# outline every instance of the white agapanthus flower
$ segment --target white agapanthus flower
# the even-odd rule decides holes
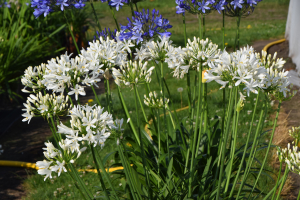
[[[172,43],[173,42],[168,39],[170,38],[165,36],[163,37],[159,36],[159,41],[150,41],[145,44],[146,50],[145,57],[150,60],[153,60],[158,63],[159,62],[164,62],[167,57],[167,51],[170,46],[171,46]]]
[[[157,93],[154,91],[149,93],[148,98],[145,94],[144,97],[144,102],[147,106],[155,108],[163,108],[164,106],[164,100],[165,102],[165,108],[169,107],[168,106],[169,99],[165,98],[163,100],[163,97],[158,97]],[[162,96],[162,91],[160,92],[161,94]]]
[[[122,64],[119,69],[113,68],[112,71],[113,76],[115,80],[115,83],[120,86],[122,82],[124,85],[131,86],[147,82],[151,82],[151,77],[154,67],[152,67],[148,68],[147,66],[148,62],[143,62],[140,60],[139,62],[135,61],[134,62],[130,61],[126,63],[124,61]]]
[[[284,63],[285,62],[280,59],[275,60],[276,54],[271,60],[271,56],[266,56],[265,52],[262,53],[262,57],[260,57],[260,54],[254,53],[253,47],[246,47],[230,54],[225,51],[222,52],[217,59],[214,60],[214,62],[208,63],[210,69],[205,72],[204,77],[208,82],[215,81],[222,85],[221,89],[228,85],[232,86],[236,86],[243,85],[243,89],[249,97],[250,92],[257,94],[259,89],[269,92],[271,91],[275,92],[280,93],[285,97],[289,91],[290,91],[288,87],[290,84],[287,77],[289,73],[281,70]]]
[[[297,145],[294,144],[294,141],[291,146],[290,142],[289,144],[288,142],[287,148],[279,148],[279,151],[277,151],[277,154],[280,161],[284,161],[287,165],[287,166],[291,171],[300,175],[300,153]]]
[[[25,111],[27,112],[21,115],[24,117],[23,122],[28,121],[28,124],[29,123],[32,117],[37,116],[50,117],[57,116],[61,116],[67,113],[68,109],[68,98],[63,95],[50,94],[42,95],[42,94],[40,91],[37,95],[31,94],[27,99],[26,103],[22,104],[26,107],[21,110]]]
[[[93,42],[89,42],[89,47],[85,50],[81,50],[81,54],[80,56],[87,60],[87,63],[91,66],[89,67],[93,67],[96,65],[103,64],[105,69],[110,68],[116,65],[121,65],[122,62],[127,60],[127,53],[131,53],[130,47],[131,47],[135,46],[130,42],[132,41],[124,41],[109,39],[109,36],[105,41],[102,36],[101,38],[100,36],[99,40],[94,40]]]
[[[35,93],[40,91],[45,88],[41,81],[43,78],[44,73],[45,75],[45,71],[46,67],[45,64],[41,64],[40,66],[35,67],[29,66],[24,72],[24,74],[21,79],[21,83],[25,86],[21,91],[25,93]]]
[[[50,142],[45,142],[45,144],[46,148],[43,148],[44,152],[43,152],[46,159],[42,161],[38,161],[37,160],[36,165],[38,168],[38,174],[43,175],[45,175],[44,181],[49,177],[51,180],[52,176],[52,172],[57,172],[59,177],[62,171],[67,172],[67,170],[65,166],[69,163],[74,163],[75,160],[80,156],[82,152],[86,150],[86,146],[80,149],[78,148],[74,149],[73,146],[73,141],[66,139],[67,140],[62,140],[59,142],[60,150],[54,147],[54,145]]]
[[[73,147],[81,146],[77,144],[82,141],[86,141],[90,144],[93,144],[94,146],[99,145],[103,148],[105,140],[110,136],[110,130],[115,127],[115,125],[111,114],[103,111],[105,109],[98,106],[82,106],[78,105],[73,107],[70,111],[71,120],[70,121],[71,127],[68,127],[62,124],[58,125],[58,133],[65,134],[68,140],[71,140],[73,144],[78,143]]]
[[[206,69],[208,64],[214,63],[217,58],[218,58],[220,50],[219,50],[217,45],[212,43],[209,39],[204,40],[200,40],[199,38],[194,37],[194,39],[192,42],[189,38],[186,48],[168,46],[166,62],[168,63],[169,68],[174,69],[173,76],[179,78],[183,78],[185,74],[186,74],[191,70],[199,70],[200,64]]]

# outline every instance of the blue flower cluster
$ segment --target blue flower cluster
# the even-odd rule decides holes
[[[116,42],[117,36],[116,37],[117,29],[116,29],[113,31],[110,30],[110,28],[106,29],[106,28],[100,32],[97,31],[96,34],[97,32],[97,36],[98,37],[94,36],[95,41],[97,38],[103,37],[106,41],[107,37],[111,38],[109,39],[114,39]]]
[[[157,35],[170,37],[171,33],[166,30],[173,27],[169,24],[169,20],[165,19],[160,15],[158,10],[153,9],[152,14],[152,18],[149,13],[149,8],[146,13],[144,9],[142,10],[144,11],[140,12],[135,11],[135,16],[133,16],[131,21],[130,18],[127,18],[129,22],[126,26],[121,26],[121,32],[119,38],[121,40],[128,40],[128,39],[137,41],[137,44],[145,39],[148,40],[153,37],[157,36]]]
[[[129,0],[110,0],[109,3],[110,6],[115,7],[116,7],[117,12],[119,9],[119,8],[123,8],[121,7],[125,5],[123,4],[129,4]],[[109,1],[107,0],[101,0],[102,3]]]
[[[255,7],[259,1],[260,2],[263,0],[175,0],[176,4],[177,4],[176,9],[176,13],[178,14],[182,14],[184,15],[186,11],[187,11],[194,14],[199,13],[206,14],[212,10],[216,10],[220,13],[222,12],[221,11],[225,10],[225,12],[229,10],[235,10],[242,9],[246,9],[250,8],[254,9],[254,5]]]
[[[108,1],[110,6],[115,7],[116,7],[116,9],[118,12],[120,7],[121,9],[123,5],[124,7],[124,4],[129,4],[130,2],[130,0],[109,0],[111,1],[105,0],[101,0],[102,4],[103,3]],[[143,0],[131,0],[133,4],[134,3],[135,4]]]
[[[45,18],[50,12],[53,12],[59,10],[63,11],[65,8],[66,7],[71,8],[76,7],[74,8],[80,9],[84,7],[85,6],[84,2],[87,0],[31,0],[31,7],[34,7],[34,13],[33,13],[35,17],[38,17],[43,14]]]

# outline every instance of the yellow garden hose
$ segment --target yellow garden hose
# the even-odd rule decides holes
[[[0,160],[0,166],[13,167],[19,167],[30,168],[38,170],[38,168],[35,163],[24,162],[18,161],[14,161]],[[263,49],[265,51],[266,51],[272,46],[283,42],[287,40],[286,39],[282,39],[270,43],[266,45]],[[118,170],[122,170],[124,168],[122,167],[116,167],[107,169],[105,170],[111,172]],[[97,173],[97,170],[95,169],[80,169],[77,171],[81,171],[92,172]],[[176,110],[176,112],[177,112],[188,109],[190,107],[188,106],[181,108]],[[146,131],[151,138],[150,130],[149,132],[149,130],[146,124],[145,129]],[[218,91],[219,90],[217,89],[209,92],[208,95]],[[152,124],[153,122],[152,118],[149,122],[149,124]],[[172,110],[171,112],[173,112]],[[167,114],[169,114],[168,112]]]
[[[280,39],[282,40],[278,40],[270,43],[266,45],[263,49],[263,50],[267,52],[267,51],[270,47],[274,45],[279,44],[286,41],[286,39]]]

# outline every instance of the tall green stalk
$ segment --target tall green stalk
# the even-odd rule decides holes
[[[98,105],[101,106],[101,104],[99,100],[98,96],[92,84],[91,87],[93,91],[94,95]]]
[[[99,18],[98,18],[93,4],[93,0],[90,0],[90,2],[93,12],[95,19],[100,33],[102,31],[101,24],[100,26]]]
[[[129,118],[130,120],[130,116],[128,110],[128,109],[125,103],[124,98],[122,94],[119,86],[117,86],[118,92],[118,94],[122,107],[128,121]],[[140,146],[140,140],[135,128],[133,123],[131,119],[129,122],[129,125],[131,129],[134,134],[135,138]]]
[[[283,177],[284,178],[282,183],[281,183],[277,196],[276,200],[279,200],[281,192],[285,183],[288,176],[288,172],[290,171],[288,167],[286,165],[285,171]]]
[[[117,20],[115,16],[114,10],[113,10],[112,6],[109,5],[110,1],[111,0],[108,0],[108,4],[112,14],[114,20],[118,31],[120,32],[120,30]]]
[[[257,109],[257,107],[259,100],[261,92],[262,91],[259,91],[257,97],[256,96],[256,101],[253,113],[252,114],[252,119],[250,124],[250,128],[249,129],[245,147],[245,152],[244,150],[240,166],[239,167],[238,171],[235,177],[235,178],[229,198],[231,198],[233,195],[234,190],[237,183],[237,181],[241,172],[244,160],[245,160],[246,153],[247,151],[250,138],[252,131],[253,124],[255,117]]]
[[[202,27],[201,18],[201,14],[198,13],[197,15],[198,19],[198,23],[199,27],[198,26],[199,30],[199,38],[202,39]]]
[[[193,171],[194,159],[197,151],[196,146],[197,139],[199,137],[200,139],[201,135],[202,119],[202,111],[201,107],[202,97],[202,63],[200,63],[200,65],[198,73],[198,95],[197,108],[196,121],[193,138],[192,151],[192,155],[190,167],[190,172],[191,174],[189,179],[188,196],[189,197],[191,197],[192,193],[192,189]],[[199,124],[199,117],[201,113],[201,120]],[[198,133],[198,126],[200,123],[200,130]],[[198,139],[199,141],[201,140],[199,139]],[[198,134],[198,137],[197,136]]]
[[[229,161],[230,159],[229,168],[226,184],[225,189],[225,194],[227,194],[229,185],[230,183],[230,179],[232,171],[233,161],[234,161],[236,148],[237,135],[238,123],[240,110],[239,112],[237,109],[236,107],[233,123],[234,127],[233,128],[233,134],[231,147],[230,152],[230,156]],[[237,105],[237,93],[238,91],[236,89],[235,100],[235,105]]]
[[[232,91],[233,93],[231,96],[230,103],[228,109],[228,115],[227,120],[226,129],[224,133],[225,133],[223,137],[222,145],[221,147],[222,151],[220,157],[221,155],[221,165],[219,174],[219,178],[217,192],[217,199],[221,198],[220,197],[220,195],[222,183],[224,169],[225,159],[226,147],[227,141],[229,134],[230,131],[229,130],[231,122],[231,118],[233,109],[234,107],[234,102],[233,104],[235,97],[235,90],[237,90],[237,88],[235,87],[231,89],[231,93]]]
[[[97,162],[94,150],[94,148],[91,144],[90,146],[92,153],[92,154],[96,168],[99,179],[101,184],[100,185],[102,188],[104,192],[106,199],[110,199],[108,195],[108,193],[103,179],[101,175],[101,173],[99,169],[98,162]]]
[[[235,42],[234,51],[236,51],[236,46],[238,50],[240,47],[240,42],[239,44],[240,40],[240,35],[239,30],[240,26],[241,16],[239,15],[236,20],[237,20],[237,26],[236,35]]]
[[[277,180],[276,183],[274,192],[272,198],[273,200],[275,198],[277,187],[278,187],[281,174],[282,166],[283,162],[281,159],[280,163],[280,167]]]
[[[267,156],[269,152],[273,138],[275,130],[277,123],[279,113],[281,105],[282,102],[280,101],[278,106],[276,114],[276,119],[275,117],[273,128],[270,139],[266,153],[265,153],[266,155],[262,164],[261,167],[258,177],[259,177],[262,171],[267,158]],[[245,183],[245,180],[247,175],[245,172],[245,176],[244,174],[242,182],[239,188],[238,195],[236,196],[239,196],[243,187]],[[255,145],[255,141],[254,140],[251,150],[252,153],[252,151]],[[252,154],[251,152],[250,154],[250,159]],[[250,166],[248,167],[246,167],[246,169],[248,168],[248,170]],[[249,161],[247,164],[248,165]]]
[[[274,137],[275,130],[277,123],[277,121],[281,105],[282,102],[280,100],[278,107],[275,120],[274,123],[272,132],[269,142],[267,150],[262,164],[260,168],[260,170],[254,185],[252,190],[251,193],[253,192],[255,187],[258,182],[258,180],[261,174],[267,159],[270,148],[273,141],[273,137]]]
[[[222,29],[223,37],[222,50],[226,49],[225,48],[225,12],[223,9],[222,14],[222,23],[223,21],[222,26],[223,24]]]
[[[203,13],[203,32],[202,37],[204,40],[206,32],[205,27],[205,15]]]
[[[182,18],[183,16],[183,21],[184,35],[184,41],[186,47],[187,41],[186,27],[185,16],[183,13]]]
[[[78,54],[80,54],[80,52],[75,38],[72,30],[70,24],[66,15],[66,11],[65,10],[63,11],[65,19],[67,24],[72,38]]]

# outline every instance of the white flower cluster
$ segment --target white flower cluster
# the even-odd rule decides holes
[[[104,40],[100,36],[100,41],[98,40],[88,43],[91,45],[86,50],[82,50],[80,55],[74,58],[70,58],[71,55],[64,54],[59,57],[50,59],[47,64],[41,64],[41,66],[32,68],[31,66],[26,69],[24,75],[21,80],[25,87],[22,91],[29,93],[32,92],[25,88],[32,88],[35,93],[44,89],[51,90],[54,92],[58,92],[62,93],[67,89],[69,95],[75,94],[75,99],[77,100],[79,94],[85,96],[84,85],[90,86],[93,85],[98,87],[96,83],[101,81],[100,76],[105,74],[103,73],[113,66],[120,65],[127,60],[128,52],[131,52],[130,47],[135,46],[129,41],[115,41],[110,39]]]
[[[44,73],[45,75],[45,68],[46,70],[45,64],[41,64],[40,66],[36,67],[29,66],[26,70],[25,69],[24,75],[21,79],[22,84],[25,86],[22,90],[22,92],[26,93],[30,93],[32,92],[34,93],[40,91],[45,88],[41,81],[43,78]],[[26,88],[30,88],[33,90],[31,91],[30,91]]]
[[[119,69],[113,68],[112,71],[113,76],[115,80],[115,83],[120,86],[121,84],[122,83],[128,86],[131,86],[139,84],[146,82],[150,83],[151,81],[151,77],[154,67],[150,67],[148,70],[147,66],[148,62],[144,62],[144,64],[140,59],[137,63],[137,61],[132,62],[132,61],[127,62],[123,62]]]
[[[104,109],[99,106],[87,106],[89,105],[82,106],[78,105],[73,107],[70,111],[71,121],[70,119],[71,128],[66,126],[63,124],[58,125],[58,133],[65,134],[67,139],[67,140],[71,140],[74,145],[79,146],[78,142],[82,141],[86,141],[90,144],[97,145],[101,145],[102,148],[106,140],[110,135],[110,129],[115,128],[115,126],[112,115],[107,112],[103,112]]]
[[[297,141],[299,141],[300,137],[300,126],[298,127],[291,127],[293,128],[289,130],[289,135],[295,139]]]
[[[131,53],[130,47],[134,47],[134,43],[133,45],[130,40],[126,41],[121,41],[117,40],[117,41],[107,38],[105,41],[101,36],[99,39],[89,43],[90,47],[87,48],[87,50],[81,50],[81,54],[80,56],[87,60],[87,61],[91,66],[95,65],[96,67],[99,63],[104,65],[104,68],[107,70],[114,66],[118,65],[116,66],[122,65],[122,62],[126,62],[128,53]]]
[[[177,47],[169,47],[167,55],[168,57],[166,60],[169,66],[169,68],[174,69],[174,77],[181,78],[183,78],[185,74],[189,72],[189,70],[199,70],[200,63],[204,66],[215,61],[218,58],[220,50],[218,49],[218,45],[214,44],[209,40],[207,39],[205,40],[194,37],[194,39],[192,42],[189,38],[186,48]]]
[[[267,63],[264,56],[260,59],[259,54],[255,54],[252,47],[246,47],[230,54],[225,51],[221,53],[217,59],[213,62],[208,63],[210,69],[205,72],[204,77],[208,82],[215,81],[222,85],[221,89],[222,88],[226,87],[227,84],[232,85],[239,86],[241,83],[244,87],[243,90],[246,91],[248,96],[252,92],[257,94],[259,88],[267,92],[271,91],[275,91],[283,94],[284,97],[286,97],[286,93],[289,91],[288,87],[290,83],[287,77],[288,72],[283,71],[285,70],[280,71],[284,62],[280,58],[276,61],[268,59]],[[263,52],[263,56],[267,53]]]
[[[156,92],[154,91],[149,93],[149,97],[148,98],[145,94],[144,97],[144,102],[147,106],[155,108],[162,108],[164,107],[163,98],[163,97],[158,98],[158,96]],[[165,108],[169,107],[168,106],[169,99],[165,98]],[[160,93],[162,94],[162,90]]]
[[[284,161],[287,165],[289,169],[293,172],[298,173],[300,176],[300,153],[298,147],[299,146],[293,146],[291,147],[290,143],[288,143],[287,148],[281,149],[279,150],[281,151],[277,151],[277,154],[280,161]]]
[[[160,41],[155,41],[157,42],[151,41],[147,42],[145,45],[146,48],[145,57],[149,59],[149,60],[153,60],[157,63],[160,62],[164,62],[166,58],[166,54],[168,50],[172,43],[172,41],[169,41],[169,37],[163,37],[159,36]]]
[[[63,95],[56,96],[55,94],[56,93],[48,95],[50,94],[43,95],[40,91],[38,94],[34,95],[35,94],[30,94],[30,95],[27,99],[26,103],[22,104],[26,107],[22,110],[27,112],[21,115],[24,117],[23,122],[28,121],[28,124],[33,116],[41,116],[49,118],[48,117],[65,115],[67,113],[68,109],[68,98]]]
[[[57,172],[59,177],[62,171],[67,172],[66,165],[66,164],[70,163],[74,163],[75,160],[80,156],[82,152],[86,150],[86,147],[79,149],[79,146],[73,146],[70,142],[70,140],[60,140],[59,145],[61,150],[58,149],[54,147],[54,145],[50,142],[45,142],[46,148],[43,148],[44,152],[43,151],[45,158],[48,160],[38,161],[37,160],[36,165],[39,169],[38,170],[38,174],[43,175],[45,175],[44,182],[48,177],[52,178],[51,172]]]

